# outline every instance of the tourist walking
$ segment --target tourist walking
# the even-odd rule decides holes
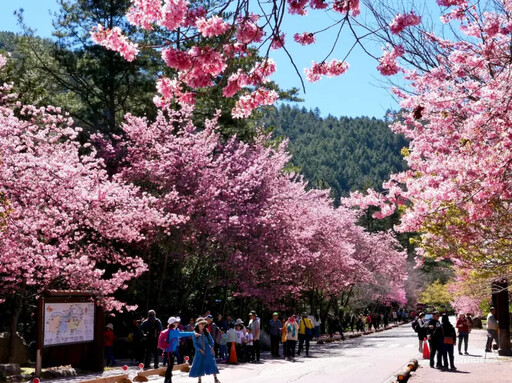
[[[258,362],[260,361],[260,320],[257,316],[256,312],[255,311],[251,311],[249,315],[250,316],[250,320],[248,326],[252,330],[254,349],[255,357],[255,361]]]
[[[283,346],[283,358],[285,358],[285,360],[288,356],[287,343],[287,322],[284,322],[281,329],[281,342]]]
[[[321,330],[321,326],[322,322],[320,317],[318,313],[314,314],[312,321],[314,328],[314,336],[315,340],[318,340]]]
[[[219,358],[220,350],[220,335],[219,337],[220,332],[218,327],[216,323],[213,321],[213,317],[212,315],[208,315],[205,319],[206,319],[208,323],[207,327],[208,331],[211,335],[214,340],[214,348],[215,358],[217,359]]]
[[[219,372],[217,365],[214,358],[213,350],[214,342],[212,337],[208,331],[205,328],[208,323],[204,318],[200,317],[196,320],[196,325],[194,330],[193,343],[196,351],[194,360],[189,373],[189,377],[198,377],[198,383],[201,383],[201,377],[207,375],[213,374],[214,378],[214,383],[219,383],[217,376]]]
[[[420,313],[413,323],[415,324],[414,329],[417,334],[418,334],[419,348],[419,352],[422,353],[423,351],[423,342],[427,334],[427,329],[425,325],[424,319],[425,315],[422,311]]]
[[[442,346],[443,365],[444,369],[448,369],[448,367],[453,370],[457,369],[454,365],[454,346],[457,338],[455,329],[451,323],[450,323],[448,315],[444,314],[442,317],[442,323],[441,327],[443,335]]]
[[[178,327],[181,320],[179,317],[171,316],[168,320],[168,324],[167,339],[166,343],[168,346],[163,350],[166,359],[167,369],[165,375],[164,383],[172,383],[172,373],[175,361],[177,349],[178,349],[179,345],[180,338],[196,335],[193,331],[180,331]],[[162,332],[162,337],[164,334]]]
[[[115,365],[115,361],[113,353],[114,336],[113,325],[112,323],[108,323],[106,326],[104,334],[104,343],[106,358],[106,365],[109,366],[113,366]]]
[[[278,317],[278,313],[274,311],[272,318],[269,322],[269,332],[271,344],[271,353],[272,357],[279,357],[279,345],[281,337],[281,332],[282,324]]]
[[[299,326],[296,322],[294,317],[291,315],[285,325],[286,329],[286,347],[287,351],[286,354],[288,360],[295,361],[295,350],[298,338]]]
[[[436,361],[435,368],[442,368],[442,354],[441,343],[442,335],[441,324],[439,321],[439,312],[435,311],[433,314],[433,316],[428,323],[427,332],[427,337],[429,341],[430,349],[430,367],[434,368],[434,362]]]
[[[468,321],[464,313],[460,313],[457,320],[456,325],[458,332],[458,340],[459,338],[458,349],[459,355],[462,355],[461,346],[462,348],[462,344],[464,341],[464,351],[467,356],[468,354],[468,339],[470,328]]]
[[[159,352],[157,347],[158,343],[158,338],[160,333],[163,329],[162,323],[156,316],[156,312],[153,310],[148,310],[148,318],[141,324],[140,329],[143,334],[145,338],[146,351],[144,364],[146,368],[150,368],[150,362],[153,357],[154,363],[154,368],[157,369],[159,364]]]
[[[313,325],[306,312],[304,312],[300,320],[299,325],[299,332],[298,337],[299,343],[297,355],[300,355],[304,348],[304,342],[305,344],[305,355],[309,357],[310,340],[313,334]]]
[[[496,311],[494,307],[490,307],[490,312],[487,317],[487,340],[485,350],[485,352],[491,352],[492,348],[492,344],[493,338],[498,346],[499,343],[498,336],[498,322],[495,317]]]

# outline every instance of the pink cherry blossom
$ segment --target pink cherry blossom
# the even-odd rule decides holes
[[[348,63],[339,61],[335,59],[328,63],[324,62],[320,63],[313,62],[311,68],[306,68],[304,71],[309,82],[315,82],[319,80],[324,76],[332,77],[337,76],[343,74],[347,71],[349,67]]]
[[[285,34],[283,33],[281,34],[273,37],[271,45],[271,48],[274,50],[280,49],[284,47],[285,41]]]
[[[199,32],[205,37],[213,37],[224,34],[228,30],[230,29],[230,25],[223,20],[223,19],[218,16],[213,16],[207,20],[205,17],[198,18],[196,21],[196,25]]]
[[[467,4],[467,0],[436,0],[436,1],[438,5],[447,7],[454,6],[462,6]]]
[[[249,17],[239,20],[239,24],[236,36],[238,41],[243,44],[248,44],[261,42],[264,32],[262,28],[257,25],[259,20],[259,16],[252,14]]]
[[[0,193],[8,199],[8,211],[3,229],[0,233],[0,292],[1,296],[17,294],[30,296],[50,287],[94,291],[106,306],[121,308],[121,303],[111,299],[113,293],[126,287],[127,282],[141,275],[146,269],[145,263],[133,250],[144,241],[151,237],[154,229],[160,225],[170,227],[181,222],[181,218],[164,214],[155,207],[156,199],[145,193],[135,186],[108,175],[102,161],[88,145],[81,145],[77,139],[80,129],[73,126],[73,121],[57,107],[38,108],[18,103],[17,106],[7,104],[0,107],[0,149],[2,160],[0,171]]]
[[[260,106],[267,105],[271,105],[275,103],[278,97],[277,93],[273,90],[268,90],[260,88],[255,91],[244,95],[240,97],[237,101],[234,109],[233,110],[233,118],[246,118],[250,116],[253,110]]]
[[[162,9],[162,16],[160,20],[159,19],[159,24],[165,28],[172,31],[178,28],[184,24],[188,13],[188,2],[185,0],[165,0],[164,5]]]
[[[421,17],[412,12],[410,13],[401,14],[397,14],[390,25],[390,31],[394,34],[399,34],[405,29],[409,27],[418,25],[421,21]]]
[[[127,37],[123,35],[121,30],[118,26],[111,29],[105,29],[102,25],[98,25],[91,33],[92,40],[97,43],[111,50],[115,51],[119,53],[128,61],[134,61],[138,53],[138,44],[129,41]]]
[[[186,52],[172,48],[164,48],[162,51],[162,57],[167,66],[174,68],[180,71],[191,70],[193,65],[191,56]]]
[[[312,33],[304,32],[301,34],[296,33],[294,36],[294,40],[298,43],[302,45],[307,45],[315,43],[316,39],[315,40],[315,35]]]
[[[303,16],[307,14],[306,6],[308,2],[308,0],[287,0],[288,6],[288,11],[290,14],[294,14],[301,15]]]
[[[360,1],[358,0],[334,0],[332,6],[334,11],[335,11],[339,13],[346,14],[351,13],[352,16],[356,16],[360,14]]]
[[[161,2],[160,0],[132,0],[132,5],[129,10],[127,14],[127,19],[133,24],[141,27],[147,30],[151,30],[153,28],[153,24],[162,17]]]
[[[385,76],[395,75],[401,71],[401,69],[397,62],[398,58],[404,55],[404,50],[402,46],[396,46],[391,50],[387,50],[380,59],[380,62],[377,68],[380,73]]]

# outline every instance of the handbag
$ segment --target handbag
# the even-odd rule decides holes
[[[442,325],[441,328],[443,335],[443,343],[446,344],[451,345],[455,344],[455,340],[454,337],[450,336],[445,336],[445,333],[444,328]],[[452,331],[455,332],[455,330]]]
[[[305,334],[309,337],[311,337],[313,334],[312,329],[308,327],[307,327],[306,323],[304,319],[302,319],[304,323],[305,330]]]

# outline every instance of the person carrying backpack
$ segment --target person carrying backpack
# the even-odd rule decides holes
[[[140,329],[143,334],[144,334],[146,345],[145,361],[144,362],[145,368],[150,368],[151,357],[153,356],[154,362],[154,368],[157,369],[159,364],[158,340],[160,332],[164,329],[163,328],[161,321],[157,318],[154,310],[148,310],[148,318],[141,324]]]
[[[177,328],[181,320],[179,317],[171,316],[168,320],[168,328],[160,333],[158,341],[158,348],[164,351],[164,354],[167,359],[167,370],[166,370],[164,383],[172,383],[172,373],[175,360],[175,356],[177,348],[179,345],[179,338],[187,337],[195,335],[193,331],[181,331]]]
[[[305,342],[305,348],[306,356],[309,357],[309,352],[310,340],[313,334],[313,325],[311,321],[306,312],[304,312],[301,319],[299,323],[299,330],[298,335],[299,345],[297,355],[300,355],[304,347]]]

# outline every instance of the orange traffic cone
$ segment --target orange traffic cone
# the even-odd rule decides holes
[[[236,353],[235,342],[232,342],[232,344],[229,356],[228,363],[233,364],[238,364],[237,357]]]
[[[424,338],[423,349],[423,359],[430,359],[430,354],[427,340],[428,339]]]

